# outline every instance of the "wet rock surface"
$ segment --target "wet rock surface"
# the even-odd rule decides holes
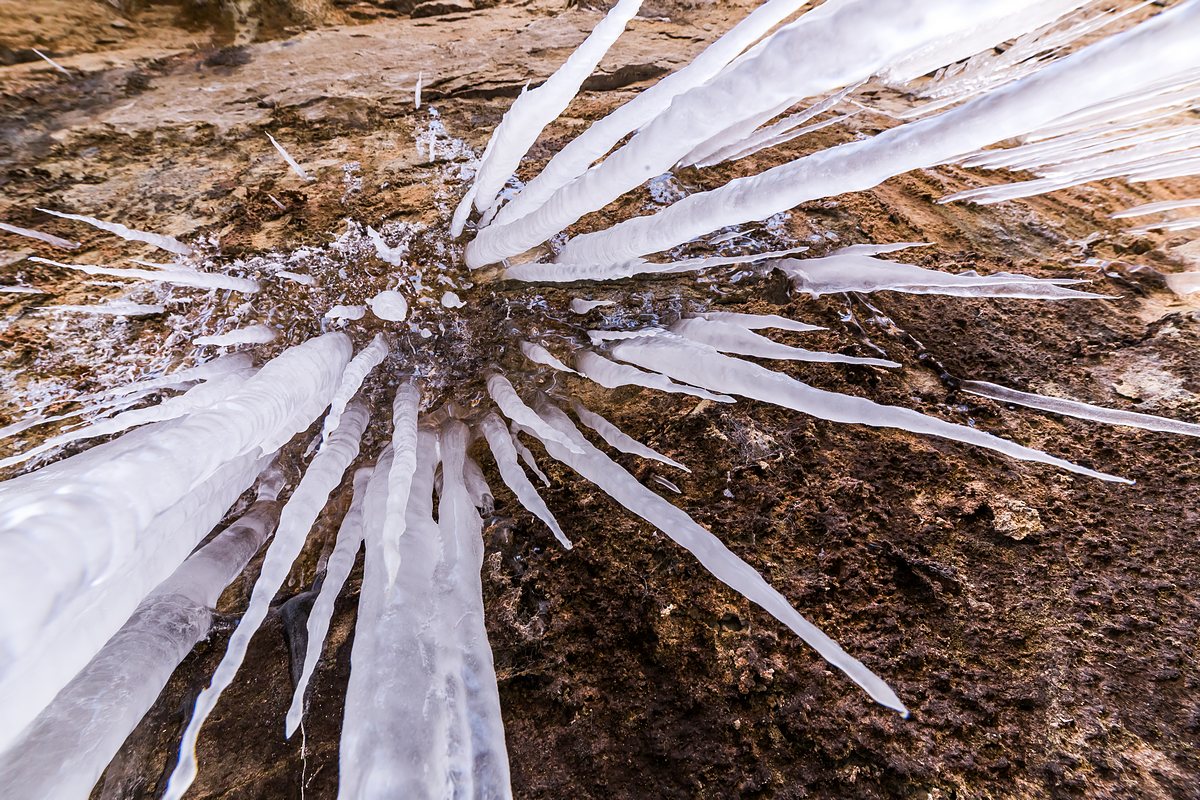
[[[728,407],[640,390],[575,386],[586,402],[631,434],[694,470],[686,476],[623,455],[616,458],[649,486],[661,474],[684,491],[673,499],[770,580],[801,612],[889,682],[914,712],[908,721],[875,706],[767,615],[716,582],[688,554],[543,457],[554,486],[543,494],[576,546],[568,552],[508,494],[482,458],[498,502],[487,523],[483,585],[517,798],[950,798],[1196,797],[1199,772],[1200,458],[1193,440],[1013,409],[957,391],[955,379],[971,379],[1200,422],[1200,300],[1171,292],[1164,277],[1198,267],[1195,241],[1159,233],[1132,237],[1106,215],[1123,207],[1198,191],[1197,185],[1102,183],[999,206],[934,205],[936,197],[998,177],[947,167],[898,177],[869,192],[801,205],[787,229],[817,256],[843,243],[930,241],[902,258],[928,267],[1083,277],[1115,301],[1066,303],[877,295],[791,296],[775,275],[698,287],[634,281],[540,292],[551,309],[577,295],[638,305],[646,292],[709,300],[716,307],[787,315],[831,329],[780,341],[903,362],[903,371],[793,364],[786,371],[814,384],[966,423],[1136,481],[1134,487],[1104,484],[937,440],[823,422],[746,401]],[[412,107],[417,74],[447,130],[479,150],[520,87],[546,78],[600,15],[539,1],[425,19],[383,2],[313,4],[302,14],[274,18],[246,5],[244,21],[187,20],[170,4],[121,13],[77,3],[87,16],[23,27],[0,18],[0,71],[0,219],[82,241],[72,260],[113,264],[131,253],[108,237],[39,214],[36,205],[90,214],[177,236],[218,236],[223,254],[244,255],[329,242],[350,218],[366,224],[433,222],[438,198],[413,137],[429,125],[428,109]],[[362,562],[344,590],[313,685],[302,736],[283,739],[296,643],[288,637],[349,499],[343,491],[324,515],[234,682],[201,736],[195,798],[335,797],[337,749]],[[742,13],[736,5],[663,6],[661,19],[636,19],[583,93],[535,148],[524,178],[572,135],[663,71],[677,67]],[[216,628],[183,664],[97,786],[95,798],[158,797],[195,696],[207,683],[252,586],[258,562],[223,596]],[[85,390],[125,367],[120,339],[166,338],[165,319],[109,327],[70,361],[53,357],[38,296],[0,295],[4,425],[20,414],[15,398],[37,378]],[[0,233],[0,276],[44,286],[61,302],[95,301],[115,291],[22,259],[33,243]],[[757,168],[891,124],[866,113],[851,124],[750,159]],[[652,199],[644,190],[581,222],[580,230],[643,212]],[[712,187],[744,168],[727,165],[677,176],[687,192]],[[306,184],[286,170],[264,135],[268,130],[318,177]],[[18,55],[21,47],[45,44],[72,77]],[[351,191],[342,167],[354,161],[363,185]]]

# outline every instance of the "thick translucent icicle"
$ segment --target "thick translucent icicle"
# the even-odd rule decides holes
[[[825,328],[793,320],[774,314],[767,314],[763,315],[733,312],[708,311],[694,315],[700,318],[737,325],[750,330],[756,330],[768,328],[798,332],[808,332],[820,330],[825,330]]]
[[[363,526],[363,509],[368,483],[374,470],[370,468],[361,468],[354,473],[352,501],[339,527],[334,548],[326,562],[325,571],[318,595],[308,615],[306,651],[301,675],[295,686],[291,704],[286,716],[285,733],[289,739],[300,724],[303,716],[306,690],[320,658],[333,614],[336,600],[352,569],[364,537]]]
[[[28,259],[32,261],[82,272],[89,275],[98,275],[129,278],[207,289],[226,289],[249,294],[258,292],[260,287],[257,281],[218,273],[204,272],[188,269],[146,269],[118,268],[58,262],[35,256]]]
[[[369,419],[366,405],[354,404],[343,414],[341,422],[325,447],[314,456],[303,477],[280,514],[278,529],[269,546],[248,606],[231,637],[224,655],[213,676],[211,683],[197,698],[193,714],[183,735],[178,762],[170,777],[164,796],[167,800],[180,800],[195,778],[198,768],[195,749],[201,727],[211,713],[224,690],[231,684],[244,659],[251,638],[266,617],[270,603],[283,585],[291,566],[301,551],[314,522],[349,465],[358,454],[361,436]]]
[[[193,252],[191,247],[169,236],[136,230],[118,223],[111,223],[87,216],[54,211],[43,208],[36,209],[56,217],[79,221],[118,236],[126,240],[145,243],[160,249],[180,255],[187,256]]]
[[[595,123],[556,153],[540,174],[527,184],[513,201],[499,210],[493,224],[506,224],[519,218],[543,203],[560,188],[586,171],[626,135],[646,124],[667,109],[674,97],[711,79],[741,53],[776,25],[806,5],[808,0],[768,0],[710,45],[687,65],[661,80]]]
[[[281,144],[268,132],[266,135],[278,153],[292,170],[303,180],[310,183],[314,178],[307,173]]]
[[[524,508],[537,517],[552,531],[564,548],[570,549],[572,544],[518,463],[516,450],[508,430],[497,416],[493,413],[484,418],[479,426],[487,441],[503,480]]]
[[[34,239],[58,248],[72,250],[77,249],[81,243],[68,240],[49,234],[40,231],[29,229],[0,222],[0,230],[28,238]]]
[[[1095,471],[986,433],[898,407],[881,405],[865,399],[821,390],[753,363],[723,355],[712,348],[683,339],[655,337],[646,339],[622,341],[613,347],[613,356],[648,369],[653,369],[680,380],[685,380],[720,391],[725,391],[791,409],[833,422],[895,428],[915,433],[936,436],[982,447],[1022,460],[1052,465],[1069,471],[1108,481],[1127,483],[1132,481]]]
[[[331,401],[329,411],[324,420],[321,438],[323,443],[328,441],[329,437],[338,426],[341,417],[348,404],[358,392],[367,376],[388,356],[389,348],[385,334],[377,334],[370,343],[351,359],[340,379]]]
[[[500,410],[509,419],[523,426],[537,430],[542,437],[555,440],[569,449],[574,449],[575,445],[555,430],[546,426],[537,415],[517,394],[511,383],[503,376],[498,373],[494,373],[488,376],[486,383],[489,394]]]
[[[256,324],[243,328],[237,329],[220,334],[196,337],[192,342],[199,346],[233,346],[245,344],[265,344],[274,341],[278,335],[277,331],[268,325],[262,324]]]
[[[660,453],[626,434],[605,418],[587,408],[575,398],[571,400],[572,409],[582,424],[596,432],[609,446],[622,452],[657,461],[688,473],[692,471],[682,464]]]
[[[0,794],[7,800],[34,800],[86,798],[106,766],[158,696],[179,663],[206,634],[219,596],[266,540],[278,516],[277,496],[284,482],[277,470],[261,482],[257,500],[245,513],[194,554],[142,601],[131,617],[24,732],[17,743],[0,757],[0,774],[6,776]]]
[[[752,177],[733,180],[716,190],[691,195],[654,215],[635,218],[599,232],[575,237],[562,249],[559,259],[565,263],[621,263],[669,248],[722,227],[766,218],[810,200],[870,188],[897,174],[941,163],[989,144],[1033,131],[1072,111],[1084,109],[1200,65],[1200,48],[1196,48],[1193,32],[1200,19],[1200,4],[1189,0],[1164,11],[1151,20],[1054,63],[1038,72],[932,118],[894,127],[871,138],[820,151]],[[493,242],[477,247],[477,257],[489,258],[509,250],[508,243],[501,245],[494,225],[477,239],[490,234]],[[521,221],[531,238],[543,230]],[[913,5],[905,3],[905,13],[911,14]],[[931,4],[921,3],[920,9],[932,9]]]
[[[866,255],[844,254],[812,259],[784,259],[774,265],[789,276],[797,290],[816,296],[847,291],[867,292],[892,291],[914,294],[931,294],[967,297],[1003,297],[1054,300],[1077,299],[1106,299],[1106,296],[1069,288],[1065,285],[1085,283],[1078,279],[1042,279],[1009,273],[987,275],[946,273],[899,262],[886,261]]]
[[[592,351],[582,350],[575,353],[575,362],[579,372],[590,380],[606,388],[617,388],[630,385],[643,387],[671,393],[688,395],[715,402],[731,403],[736,402],[732,397],[722,394],[715,394],[704,389],[675,383],[663,375],[652,372],[648,373],[625,364],[616,363]]]
[[[619,0],[559,69],[537,89],[524,92],[514,101],[493,133],[488,152],[483,159],[474,180],[474,207],[482,213],[492,205],[503,186],[543,129],[563,112],[608,50],[640,8],[642,0]]]
[[[962,390],[1000,402],[1024,406],[1044,411],[1112,425],[1135,427],[1155,431],[1191,436],[1200,436],[1200,424],[1184,422],[1154,415],[1112,409],[1063,398],[1045,396],[1021,391],[982,381],[965,381],[960,384]]]
[[[417,463],[418,417],[420,406],[420,392],[416,385],[410,381],[401,385],[396,392],[393,405],[393,420],[392,459],[387,478],[387,500],[380,547],[389,588],[393,584],[399,567],[400,553],[400,538],[405,532],[405,512]]]
[[[842,671],[879,703],[907,715],[907,709],[887,684],[796,611],[782,594],[769,585],[755,569],[732,552],[712,533],[692,520],[690,516],[641,484],[630,474],[585,440],[560,410],[546,403],[539,406],[539,414],[559,431],[570,436],[583,450],[582,454],[571,453],[554,441],[542,440],[549,454],[599,487],[625,508],[653,525],[695,556],[710,573],[742,595],[761,607],[797,634],[828,662]]]
[[[551,367],[557,370],[574,374],[578,374],[575,370],[567,366],[549,351],[540,345],[526,341],[522,341],[518,344],[522,352],[531,362]]]
[[[846,356],[839,354],[808,350],[779,343],[732,323],[694,318],[680,320],[670,327],[670,331],[686,338],[709,345],[722,352],[762,358],[827,363],[839,363],[893,368],[901,366],[897,362],[881,359]]]

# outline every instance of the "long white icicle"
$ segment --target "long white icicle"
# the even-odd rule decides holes
[[[79,221],[118,236],[129,241],[135,241],[149,244],[157,248],[183,256],[191,255],[193,251],[191,247],[169,236],[136,230],[121,224],[107,222],[88,216],[55,211],[43,208],[36,209],[56,217]]]
[[[570,549],[572,545],[555,518],[521,468],[517,460],[517,453],[508,430],[495,414],[490,414],[481,421],[479,426],[483,433],[495,460],[502,478],[524,508],[539,518],[554,534],[564,548]]]
[[[571,406],[581,423],[594,431],[610,446],[622,452],[657,461],[688,473],[692,471],[679,462],[664,455],[626,434],[605,418],[589,409],[576,399],[572,399]]]
[[[405,516],[414,473],[417,465],[418,417],[420,402],[420,391],[413,382],[407,381],[397,389],[393,405],[393,422],[392,459],[387,478],[388,493],[382,531],[381,550],[388,584],[390,588],[395,581],[400,559],[400,538],[406,531]]]
[[[389,352],[387,340],[384,334],[377,334],[367,346],[354,356],[346,367],[332,398],[329,411],[324,420],[322,431],[322,442],[326,442],[339,424],[342,415],[347,405],[356,394],[371,371],[386,358]]]

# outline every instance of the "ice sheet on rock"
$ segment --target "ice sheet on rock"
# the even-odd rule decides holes
[[[570,302],[569,307],[573,314],[585,315],[597,308],[615,305],[615,301],[609,300],[589,300],[578,298],[573,298]]]
[[[349,338],[339,333],[326,335],[287,350],[267,364],[224,400],[179,418],[134,429],[113,440],[0,485],[0,749],[27,723],[115,632],[154,585],[169,576],[257,474],[256,464],[263,453],[272,453],[297,432],[308,427],[326,405],[350,353]]]
[[[343,474],[358,453],[361,437],[369,418],[367,406],[355,403],[346,410],[337,429],[324,447],[314,456],[301,480],[281,512],[277,530],[268,548],[248,606],[231,637],[224,655],[208,687],[197,697],[194,712],[183,735],[178,761],[170,777],[164,796],[168,800],[180,800],[195,778],[198,768],[195,749],[201,727],[211,713],[224,690],[231,684],[245,657],[251,638],[266,617],[271,601],[281,588],[313,525],[333,490],[342,480]]]
[[[380,550],[389,587],[394,584],[400,560],[400,538],[405,534],[405,515],[417,462],[418,428],[418,416],[420,408],[420,391],[412,381],[404,382],[397,390],[393,402],[393,423],[392,458],[387,477],[387,499],[382,529]]]
[[[64,239],[56,236],[32,229],[25,228],[0,222],[0,230],[20,236],[37,240],[58,248],[71,250],[78,249],[80,243]]]
[[[679,338],[655,337],[639,340],[626,340],[612,347],[614,356],[647,369],[657,370],[670,377],[791,409],[832,422],[894,428],[915,433],[936,436],[986,448],[1017,459],[1051,465],[1073,472],[1108,481],[1132,483],[1125,479],[1092,470],[972,428],[948,422],[904,408],[881,405],[865,399],[817,389],[785,375],[746,361],[721,354],[711,347]]]
[[[665,376],[654,372],[645,372],[625,364],[619,364],[591,351],[581,349],[574,357],[579,373],[596,383],[606,388],[618,388],[624,386],[639,386],[665,392],[688,395],[713,402],[734,403],[735,399],[727,395],[713,393],[701,388],[676,383]]]
[[[177,666],[210,629],[212,612],[223,589],[238,575],[267,538],[278,516],[277,497],[284,481],[277,470],[261,481],[256,502],[218,535],[191,556],[139,604],[132,616],[26,729],[14,746],[0,755],[0,773],[6,777],[0,793],[7,800],[45,800],[49,798],[86,798],[114,755],[157,698]]]
[[[732,323],[698,318],[684,318],[670,327],[671,332],[697,342],[709,345],[722,352],[761,358],[827,363],[839,363],[892,368],[901,366],[896,362],[883,359],[855,357],[832,353],[808,350],[779,343]]]
[[[578,374],[575,370],[566,365],[549,351],[540,345],[523,340],[519,342],[520,351],[533,363],[544,365],[563,372]]]
[[[501,225],[514,221],[542,204],[560,188],[585,172],[625,136],[646,124],[666,110],[676,96],[711,79],[747,48],[781,22],[805,6],[808,0],[767,0],[711,44],[688,64],[639,93],[632,99],[596,122],[557,152],[543,170],[523,188],[520,194],[496,215],[494,224]]]
[[[733,312],[710,311],[696,314],[699,318],[738,325],[749,330],[756,330],[768,328],[798,332],[808,332],[820,330],[825,330],[825,328],[793,320],[774,314],[754,314]]]
[[[687,514],[641,484],[630,474],[585,440],[562,411],[544,402],[537,409],[545,421],[572,439],[583,452],[579,454],[568,451],[553,440],[542,440],[549,454],[596,485],[625,508],[653,525],[695,556],[710,573],[781,621],[812,647],[827,661],[841,670],[878,702],[907,715],[907,709],[891,689],[877,676],[799,614],[781,594],[767,583],[755,569],[733,553],[713,534],[690,518]]]
[[[29,258],[30,261],[73,270],[88,274],[137,279],[207,289],[226,289],[250,294],[258,292],[260,287],[257,281],[218,273],[202,272],[189,269],[172,269],[168,268],[150,269],[119,268],[90,265],[65,263],[34,256]]]
[[[307,173],[282,145],[268,132],[267,136],[271,143],[278,153],[292,170],[303,180],[307,182],[311,182],[315,179]]]
[[[524,508],[537,517],[552,531],[564,548],[570,549],[572,544],[518,463],[518,455],[513,442],[513,438],[498,416],[493,413],[483,419],[479,425],[489,446],[503,481],[513,493]]]
[[[892,291],[914,294],[932,294],[967,297],[999,297],[1055,300],[1076,299],[1109,299],[1109,296],[1068,288],[1069,284],[1085,283],[1078,279],[1043,279],[1009,273],[982,275],[970,273],[951,274],[899,262],[892,262],[865,255],[843,254],[811,259],[783,259],[774,265],[789,276],[797,290],[816,296],[847,291],[867,292]]]
[[[572,398],[572,409],[582,424],[594,431],[610,446],[622,452],[657,461],[688,473],[692,471],[682,464],[660,453],[626,434],[602,416],[588,409],[576,399]]]
[[[323,424],[321,438],[322,444],[326,443],[338,425],[346,407],[358,392],[367,376],[388,356],[389,348],[386,337],[382,334],[377,334],[372,341],[351,359],[341,377],[331,400],[330,407]]]
[[[497,372],[487,376],[486,382],[488,393],[505,417],[518,424],[538,431],[539,436],[557,441],[568,449],[574,450],[575,445],[553,429],[546,426],[537,415],[518,395],[510,382]]]
[[[257,324],[244,328],[237,329],[221,334],[196,337],[193,341],[197,346],[234,346],[246,344],[265,344],[274,341],[278,335],[276,330],[268,325],[262,324]]]
[[[1073,111],[1084,109],[1200,66],[1200,53],[1190,32],[1200,20],[1200,4],[1188,1],[1165,10],[1151,20],[1060,60],[1038,72],[932,118],[893,127],[873,137],[820,151],[751,177],[736,179],[713,191],[694,194],[653,215],[631,219],[603,231],[576,236],[560,250],[562,263],[621,263],[670,248],[729,225],[764,219],[809,200],[870,188],[895,175],[945,162],[993,143],[1034,131]],[[503,234],[494,226],[481,233],[476,259],[501,255],[526,238],[538,237],[545,228],[535,226],[533,213],[520,222],[521,231]],[[557,228],[558,216],[549,203],[541,221],[549,228]],[[919,8],[932,11],[935,4],[922,3]],[[585,195],[599,199],[608,195],[590,192]],[[912,5],[905,3],[905,14],[911,14]]]
[[[118,236],[126,240],[145,243],[165,251],[185,256],[191,255],[193,251],[191,247],[169,236],[136,230],[119,223],[111,223],[87,216],[55,211],[43,208],[36,209],[56,217],[79,221]]]
[[[1044,411],[1112,425],[1135,427],[1155,431],[1191,436],[1200,436],[1200,424],[1183,422],[1155,415],[1112,409],[1063,398],[1045,396],[1021,391],[982,381],[964,381],[961,385],[962,390],[1000,402],[1024,406]]]
[[[973,31],[972,45],[983,49],[1004,39],[986,40],[989,23],[1022,14],[1035,14],[1041,0],[931,0],[915,5],[907,0],[850,0],[806,15],[812,22],[788,26],[774,35],[757,52],[673,100],[669,107],[640,129],[630,141],[516,221],[484,228],[467,247],[467,265],[475,269],[527,251],[558,233],[590,211],[601,208],[650,177],[667,171],[691,150],[741,120],[773,116],[795,102],[862,81],[904,57],[923,52],[935,68],[939,51],[952,61],[961,57],[952,38],[963,31]],[[618,264],[659,251],[725,225],[713,225],[662,247],[585,248],[579,243],[588,237],[576,237],[559,259],[564,263]],[[725,224],[764,218],[798,204],[789,202],[766,214],[743,217]],[[676,238],[674,228],[659,232],[662,238]],[[694,214],[688,214],[695,227],[700,227]],[[689,197],[666,210],[688,203]],[[955,155],[972,148],[955,149]],[[940,42],[938,51],[928,48]]]
[[[363,524],[363,510],[367,486],[374,469],[362,468],[354,473],[351,503],[339,526],[334,548],[326,562],[324,575],[317,598],[308,614],[306,651],[302,671],[293,692],[292,701],[286,716],[285,733],[288,738],[292,736],[303,718],[306,691],[321,655],[333,614],[336,600],[352,569],[364,537]]]
[[[641,0],[619,0],[587,37],[572,53],[564,64],[540,86],[517,97],[492,135],[489,150],[484,156],[474,180],[474,206],[479,213],[487,210],[543,129],[563,112],[641,6]]]

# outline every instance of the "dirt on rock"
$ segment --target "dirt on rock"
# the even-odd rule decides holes
[[[620,454],[615,459],[652,488],[658,475],[680,487],[668,496],[765,576],[805,616],[891,684],[913,712],[908,720],[873,704],[775,620],[718,582],[693,557],[562,467],[542,458],[554,485],[542,493],[576,546],[568,552],[502,488],[488,458],[479,459],[498,498],[485,528],[484,591],[516,798],[1200,798],[1200,455],[1193,439],[1074,420],[992,402],[959,390],[964,378],[1200,422],[1200,295],[1172,292],[1168,276],[1200,267],[1197,240],[1158,233],[1132,235],[1108,214],[1135,204],[1200,193],[1198,182],[1099,183],[996,206],[933,203],[942,195],[1004,176],[952,167],[910,173],[868,191],[805,204],[789,215],[786,234],[818,255],[850,243],[931,242],[895,256],[926,267],[1081,277],[1109,301],[1051,302],[900,295],[794,296],[779,275],[719,276],[709,286],[659,281],[538,289],[551,309],[582,295],[640,304],[651,288],[678,305],[699,298],[723,309],[783,314],[829,330],[777,337],[793,345],[901,361],[903,370],[816,364],[773,365],[814,385],[964,423],[1137,482],[1132,486],[1097,481],[941,440],[821,421],[746,400],[730,406],[629,388],[607,391],[579,382],[570,390],[629,434],[692,468],[689,475]],[[325,245],[354,220],[366,225],[434,220],[439,190],[413,137],[436,121],[478,150],[522,86],[545,79],[599,19],[599,11],[540,0],[420,16],[393,2],[316,3],[286,19],[234,2],[256,30],[187,18],[181,5],[152,3],[121,9],[95,2],[0,3],[0,220],[82,242],[64,261],[114,264],[138,249],[34,209],[61,208],[180,237],[213,237],[230,257]],[[311,692],[303,734],[286,741],[282,726],[293,688],[292,634],[349,498],[344,486],[327,509],[245,662],[199,739],[200,774],[188,798],[335,798],[339,739],[362,559],[341,596]],[[134,321],[91,334],[37,311],[49,297],[0,293],[0,424],[18,419],[31,387],[53,383],[87,392],[147,365],[121,343],[169,338],[169,319]],[[700,50],[748,9],[749,3],[663,3],[636,18],[583,93],[546,133],[519,174],[526,179],[570,136]],[[183,663],[92,794],[105,800],[160,797],[195,696],[208,682],[252,587],[257,561],[223,596],[215,629]],[[37,284],[60,302],[102,301],[120,289],[23,259],[43,247],[0,232],[0,283]],[[674,178],[688,193],[895,123],[881,114],[865,113],[766,155]],[[642,189],[578,223],[581,231],[644,212],[653,199]],[[290,173],[266,139],[269,131],[315,174],[311,184]],[[70,75],[14,53],[41,45]],[[79,350],[67,364],[53,350],[69,337]],[[418,75],[425,105],[413,107]]]

